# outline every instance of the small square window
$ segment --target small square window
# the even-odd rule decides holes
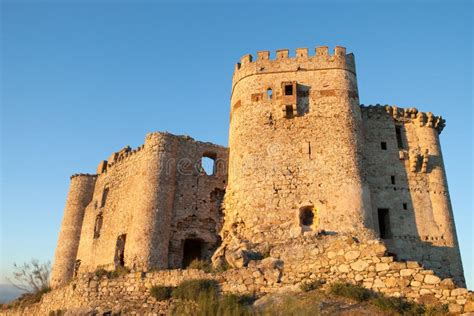
[[[293,85],[285,85],[285,95],[289,96],[293,95]]]
[[[385,142],[381,142],[381,149],[383,150],[387,150],[387,143]]]

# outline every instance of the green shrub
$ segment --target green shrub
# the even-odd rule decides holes
[[[311,281],[302,283],[301,285],[300,283],[300,289],[304,292],[306,292],[321,288],[321,286],[325,284],[325,281],[321,280],[313,280]]]
[[[107,277],[110,279],[116,278],[127,274],[130,273],[130,269],[126,267],[121,266],[117,266],[115,270],[107,272]]]
[[[104,268],[100,268],[96,270],[95,270],[94,274],[100,279],[104,277],[102,276],[105,276],[110,279],[116,278],[127,274],[130,273],[130,269],[126,267],[120,266],[118,266],[115,270],[109,271],[105,270]]]
[[[103,276],[107,276],[108,275],[108,271],[103,268],[98,268],[100,269],[96,269],[94,273],[96,277],[98,277],[100,280]]]
[[[196,259],[189,264],[188,268],[191,269],[196,269],[201,270],[207,273],[211,272],[212,271],[212,267],[208,261]]]
[[[359,285],[355,285],[347,283],[342,283],[338,282],[330,285],[330,292],[331,294],[348,298],[353,299],[359,302],[367,301],[375,296],[374,292],[371,291]]]
[[[204,292],[206,293],[201,293],[195,301],[180,300],[175,301],[171,309],[171,314],[174,315],[212,316],[216,315],[221,316],[252,316],[257,315],[252,309],[251,305],[254,300],[254,298],[250,296],[226,295],[219,297],[211,293],[213,292]]]
[[[388,297],[381,295],[371,300],[371,303],[376,306],[383,311],[390,312],[395,312],[404,315],[425,315],[425,309],[423,305],[412,302],[407,301],[406,299],[393,297]]]
[[[218,284],[215,280],[203,279],[198,279],[194,280],[188,280],[183,282],[177,287],[172,291],[172,297],[180,299],[194,300],[197,301],[201,295],[202,296],[216,297],[218,293]]]
[[[159,301],[167,300],[171,298],[172,287],[158,286],[153,286],[150,290],[150,295]]]

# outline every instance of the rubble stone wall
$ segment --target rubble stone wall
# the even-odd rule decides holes
[[[251,261],[248,266],[219,273],[208,273],[198,270],[166,270],[151,272],[134,272],[115,279],[99,278],[90,274],[83,275],[64,286],[44,295],[41,303],[24,310],[2,311],[0,315],[14,315],[20,312],[46,316],[50,311],[67,310],[73,312],[130,312],[145,313],[152,312],[164,315],[169,307],[169,302],[158,302],[150,296],[150,288],[155,285],[176,286],[185,280],[194,279],[213,279],[220,283],[221,290],[225,293],[252,294],[261,295],[266,293],[298,291],[300,284],[316,280],[325,280],[328,285],[335,282],[347,282],[361,284],[365,287],[391,296],[402,297],[424,303],[448,304],[451,312],[457,313],[474,311],[473,293],[463,288],[456,287],[451,279],[442,279],[435,275],[433,271],[422,268],[420,264],[412,261],[396,262],[392,256],[387,256],[386,247],[378,240],[362,242],[350,236],[331,236],[308,233],[275,246],[270,252],[271,257],[256,261]]]

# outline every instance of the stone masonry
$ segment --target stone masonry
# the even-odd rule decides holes
[[[414,260],[429,271],[424,274],[439,278],[449,278],[458,286],[465,286],[462,266],[441,150],[439,136],[445,125],[444,118],[411,107],[406,109],[387,105],[363,106],[359,101],[354,55],[339,46],[331,54],[327,47],[317,47],[314,55],[300,47],[291,58],[288,49],[277,50],[275,59],[271,59],[268,51],[258,52],[256,60],[246,54],[235,67],[232,83],[229,140],[229,148],[193,140],[189,137],[156,132],[148,134],[143,145],[134,150],[127,146],[99,164],[96,174],[79,174],[72,176],[56,253],[51,282],[54,288],[60,288],[98,269],[112,270],[122,267],[145,273],[149,271],[184,268],[194,259],[211,260],[215,266],[226,264],[239,269],[247,269],[250,262],[261,259],[263,249],[275,251],[278,247],[312,234],[357,236],[360,245],[367,245],[378,238],[391,259],[367,263],[377,269],[377,264],[386,264],[393,270],[392,261],[398,261],[401,268]],[[371,287],[381,284],[373,274],[358,274],[349,259],[340,265],[337,277],[346,272],[349,279]],[[307,263],[308,277],[324,269],[334,269],[334,265],[321,260],[321,266]],[[294,258],[282,258],[285,252],[271,255],[282,260],[287,270]],[[204,159],[213,162],[210,173],[203,166]],[[402,278],[401,272],[391,272],[386,278]],[[416,295],[411,291],[397,290],[395,295]],[[301,251],[308,252],[314,245],[304,242]],[[411,289],[423,282],[418,278],[409,282]],[[450,297],[435,291],[435,298]],[[287,272],[288,279],[294,274]]]

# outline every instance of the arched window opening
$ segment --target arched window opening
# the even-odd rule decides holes
[[[94,228],[94,239],[96,239],[100,237],[101,228],[102,228],[103,217],[102,213],[101,213],[97,215]]]
[[[268,88],[267,91],[267,99],[271,100],[273,96],[273,93],[271,88]]]
[[[201,172],[206,174],[207,175],[214,175],[215,173],[216,165],[215,167],[216,158],[217,158],[215,153],[204,153],[201,159]]]
[[[126,234],[122,234],[124,235],[120,235],[117,239],[116,245],[114,262],[116,267],[124,267],[125,265],[125,259],[124,261],[125,255],[125,250]]]
[[[301,207],[300,210],[299,214],[300,224],[302,226],[312,226],[314,221],[314,214],[313,209],[311,206]]]

